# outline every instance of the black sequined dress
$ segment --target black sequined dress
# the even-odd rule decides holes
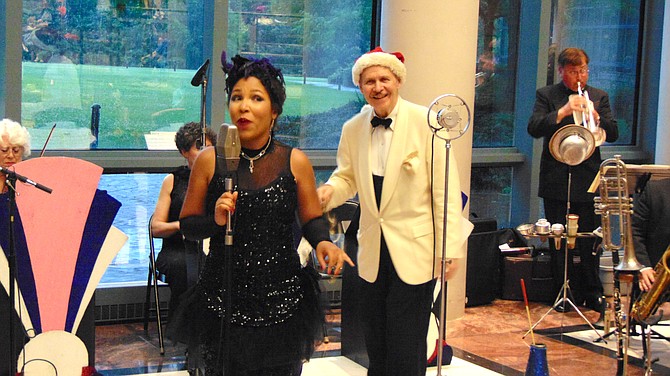
[[[299,363],[310,358],[319,335],[323,316],[319,304],[318,274],[312,267],[302,268],[295,245],[294,231],[296,223],[297,185],[290,169],[291,147],[272,140],[271,145],[262,157],[254,161],[252,174],[249,168],[249,161],[241,158],[237,176],[236,189],[239,193],[233,220],[234,230],[232,257],[231,321],[230,350],[233,369],[249,371]],[[203,313],[197,320],[201,325],[200,330],[207,375],[219,373],[217,354],[221,318],[226,314],[225,263],[223,254],[227,251],[224,240],[225,231],[219,231],[211,236],[210,251],[195,290],[197,309]],[[206,211],[213,214],[215,201],[225,190],[224,177],[216,173],[207,190]],[[194,303],[192,298],[184,304]],[[253,156],[255,151],[245,151]],[[240,371],[231,374],[247,374]],[[193,311],[195,306],[188,308]]]

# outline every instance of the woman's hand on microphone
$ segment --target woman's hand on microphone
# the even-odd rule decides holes
[[[235,210],[236,201],[238,196],[238,192],[225,192],[218,198],[215,204],[215,208],[214,217],[216,224],[220,226],[225,226],[228,221],[228,213],[232,214]]]

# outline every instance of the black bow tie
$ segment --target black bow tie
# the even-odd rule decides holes
[[[383,125],[385,129],[388,129],[392,122],[392,118],[382,118],[375,116],[374,116],[371,121],[373,128],[379,126],[379,125]]]

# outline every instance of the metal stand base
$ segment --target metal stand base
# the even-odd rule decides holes
[[[561,306],[565,309],[566,303],[570,305],[580,316],[599,337],[596,341],[601,340],[607,343],[606,341],[593,325],[583,314],[572,301],[566,296],[568,295],[572,296],[569,285],[569,281],[565,278],[563,286],[551,308],[521,337],[524,338],[542,322],[544,318],[550,314],[557,307]]]
[[[536,326],[557,307],[562,306],[565,313],[565,309],[566,303],[570,305],[582,318],[599,337],[599,339],[607,343],[603,337],[570,299],[568,295],[573,298],[569,285],[569,281],[567,277],[568,274],[567,269],[569,254],[566,243],[565,247],[564,270],[564,279],[562,287],[553,305],[521,338],[524,338],[535,329]]]

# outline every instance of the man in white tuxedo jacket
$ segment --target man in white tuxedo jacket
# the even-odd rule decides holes
[[[337,168],[327,182],[317,190],[325,211],[337,207],[358,193],[361,211],[358,239],[358,272],[363,281],[361,294],[364,334],[369,360],[368,376],[393,375],[403,376],[426,375],[426,340],[435,283],[441,266],[444,205],[445,142],[434,137],[426,122],[428,109],[399,98],[399,89],[407,76],[403,56],[399,53],[386,53],[378,47],[356,60],[351,76],[369,104],[344,124],[337,154]],[[467,222],[462,215],[462,202],[457,165],[453,157],[450,162],[448,200],[446,252],[449,278],[458,264],[457,260],[464,257],[464,228]]]

